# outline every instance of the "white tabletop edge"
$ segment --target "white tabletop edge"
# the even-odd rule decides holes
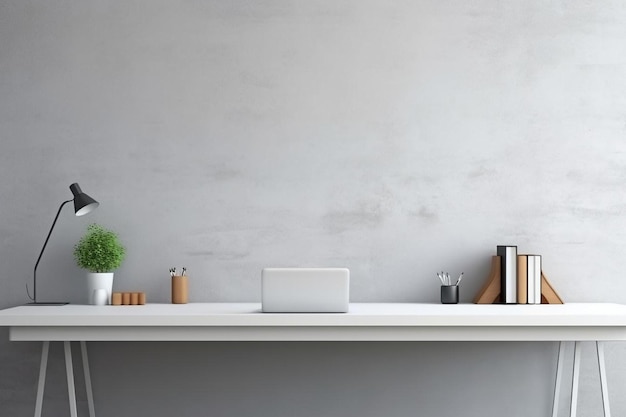
[[[319,326],[326,327],[399,326],[523,326],[545,327],[556,326],[626,326],[626,305],[609,303],[569,303],[561,305],[492,305],[461,304],[451,305],[416,303],[351,303],[349,313],[261,313],[261,303],[192,303],[183,305],[165,304],[148,304],[144,306],[99,306],[77,305],[35,307],[23,306],[0,310],[0,326],[18,327],[39,326],[67,326],[164,327],[205,326],[209,327],[230,326],[253,327],[276,326]]]

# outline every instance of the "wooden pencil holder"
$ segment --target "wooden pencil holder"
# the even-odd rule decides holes
[[[186,275],[180,276],[172,276],[171,291],[171,300],[172,304],[184,304],[188,303],[188,278]]]

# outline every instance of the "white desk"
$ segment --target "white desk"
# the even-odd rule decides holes
[[[605,416],[610,417],[602,341],[626,340],[626,305],[597,303],[553,305],[482,305],[466,304],[452,305],[430,304],[350,304],[350,312],[337,314],[319,313],[278,314],[262,313],[260,304],[246,303],[205,303],[180,305],[154,304],[143,306],[93,306],[77,305],[55,306],[22,306],[0,311],[0,326],[10,326],[10,340],[15,341],[43,341],[42,358],[35,416],[41,415],[49,341],[64,341],[71,414],[76,417],[76,409],[70,341],[80,341],[91,417],[95,417],[86,346],[86,341],[544,341],[575,342],[570,416],[576,415],[580,353],[580,341],[596,341]],[[556,417],[562,372],[564,344],[560,343],[552,417]]]

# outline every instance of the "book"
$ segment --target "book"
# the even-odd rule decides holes
[[[517,255],[517,304],[528,304],[528,270],[527,266],[528,260],[528,255]]]
[[[528,304],[541,304],[542,289],[541,260],[541,255],[527,255],[528,262],[527,263],[527,270],[528,278],[527,276],[528,286]]]
[[[500,256],[501,262],[501,290],[500,299],[501,303],[510,304],[517,304],[517,246],[497,245],[497,255]]]
[[[535,293],[534,286],[535,280],[534,276],[535,270],[535,260],[534,255],[527,255],[527,269],[528,277],[527,275],[528,295],[528,304],[535,304]]]
[[[542,300],[542,286],[541,263],[541,255],[522,254],[517,256],[518,261],[517,272],[518,270],[517,289],[517,296],[518,304],[541,304]]]

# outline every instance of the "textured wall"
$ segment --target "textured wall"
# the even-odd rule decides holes
[[[103,204],[90,217],[74,218],[69,209],[63,212],[40,268],[40,296],[83,303],[83,273],[73,263],[71,251],[87,224],[95,221],[118,230],[128,249],[128,260],[116,274],[117,290],[145,289],[151,302],[168,301],[168,267],[187,265],[192,279],[192,301],[260,301],[260,271],[263,266],[348,266],[352,272],[352,301],[438,301],[437,270],[466,271],[461,298],[468,302],[485,279],[496,244],[517,244],[522,252],[542,253],[546,272],[564,300],[626,302],[624,271],[626,150],[626,7],[623,2],[555,1],[329,1],[13,1],[0,1],[0,196],[0,308],[24,303],[33,265],[58,204],[71,196],[67,187],[75,181]],[[555,344],[113,344],[91,344],[95,393],[99,416],[162,416],[179,415],[296,416],[502,416],[549,415],[556,350]],[[7,342],[7,331],[0,330],[0,416],[28,416],[33,410],[39,345]],[[626,390],[626,345],[614,342],[606,348],[613,414],[626,415],[626,399],[616,393]],[[591,349],[585,350],[579,417],[601,416],[600,395]],[[52,361],[45,407],[51,416],[67,410],[62,362]]]

